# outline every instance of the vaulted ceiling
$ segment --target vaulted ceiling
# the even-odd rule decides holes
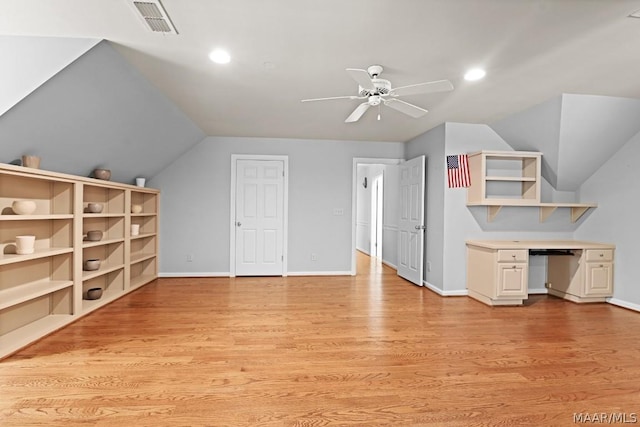
[[[405,141],[445,121],[489,123],[564,93],[574,93],[640,98],[640,62],[634,56],[640,46],[640,19],[627,17],[640,7],[639,0],[321,0],[163,0],[164,6],[180,34],[154,34],[145,27],[128,0],[3,0],[0,16],[0,35],[94,38],[108,40],[133,65],[192,119],[207,135]],[[424,118],[414,119],[388,108],[383,109],[380,122],[371,110],[358,123],[344,124],[344,120],[360,101],[340,100],[301,104],[300,99],[355,94],[357,86],[344,69],[365,67],[380,63],[385,69],[383,76],[397,86],[448,78],[455,87],[454,92],[408,96],[404,99],[431,111]],[[224,66],[212,63],[207,56],[214,47],[225,47],[231,53],[232,62]],[[480,82],[468,83],[461,78],[467,67],[483,66],[488,76]]]

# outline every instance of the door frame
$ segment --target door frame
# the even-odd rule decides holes
[[[405,160],[401,158],[353,158],[352,175],[352,218],[351,223],[352,227],[351,252],[351,275],[356,276],[356,232],[357,224],[356,226],[357,218],[356,212],[357,204],[357,192],[359,183],[357,181],[357,166],[360,164],[372,164],[395,165],[399,165]]]
[[[372,176],[371,181],[371,226],[370,254],[374,257],[382,259],[382,246],[384,201],[384,193],[383,189],[384,183],[384,173]]]
[[[283,161],[283,170],[284,174],[283,181],[283,247],[282,277],[287,277],[288,267],[287,261],[288,257],[288,189],[289,178],[288,155],[262,155],[240,154],[231,154],[231,171],[230,204],[229,230],[230,242],[230,277],[236,277],[236,228],[235,224],[236,212],[236,206],[237,164],[238,160],[254,160],[258,161],[262,160]]]

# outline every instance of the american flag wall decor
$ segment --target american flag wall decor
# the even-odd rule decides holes
[[[459,155],[452,155],[446,156],[447,167],[448,185],[449,188],[462,187],[469,187],[471,183],[468,164],[468,156],[464,153]]]

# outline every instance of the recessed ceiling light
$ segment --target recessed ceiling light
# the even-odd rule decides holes
[[[229,53],[224,50],[220,49],[215,49],[209,54],[209,58],[214,62],[220,64],[224,64],[229,63],[231,58],[230,57]]]
[[[464,78],[465,80],[470,81],[474,81],[479,80],[485,77],[486,73],[483,69],[476,68],[470,70],[465,73]]]

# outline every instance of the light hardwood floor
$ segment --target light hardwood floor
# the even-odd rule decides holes
[[[574,426],[574,413],[621,413],[629,422],[640,410],[640,314],[606,304],[580,305],[546,296],[533,296],[525,307],[488,307],[466,297],[445,298],[396,278],[395,271],[360,256],[358,277],[332,277],[159,279],[0,362],[0,426],[493,426]]]

